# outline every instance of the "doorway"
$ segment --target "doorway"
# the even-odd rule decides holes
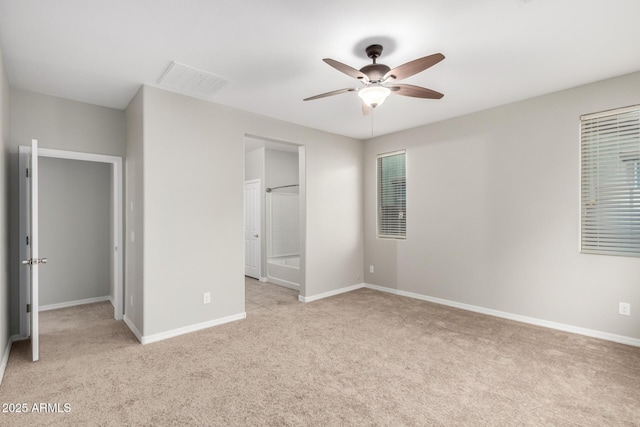
[[[123,316],[123,285],[122,226],[122,181],[122,158],[114,156],[74,152],[60,150],[40,148],[38,152],[38,158],[48,158],[47,160],[59,161],[63,160],[68,161],[93,162],[106,166],[109,181],[107,193],[109,198],[107,218],[109,222],[108,241],[108,247],[104,253],[110,258],[107,269],[109,274],[109,299],[113,305],[113,315],[116,320],[121,320]],[[20,242],[20,259],[24,259],[29,256],[27,232],[28,227],[25,213],[28,209],[27,200],[27,179],[22,179],[31,151],[31,147],[19,146],[20,171],[21,177],[19,181],[20,205]],[[28,269],[20,269],[20,301],[21,307],[26,307],[30,300],[28,288]],[[20,337],[25,339],[30,336],[29,314],[24,310],[20,310]],[[50,303],[48,308],[60,308],[66,306],[98,301],[93,298],[79,298],[70,304],[60,303]],[[80,238],[83,236],[71,236],[70,237]],[[55,262],[51,260],[51,265]]]
[[[91,303],[111,300],[113,296],[111,285],[111,228],[110,165],[103,163],[45,157],[38,160],[39,228],[39,252],[47,257],[49,263],[40,270],[39,311],[44,311]]]
[[[258,280],[247,279],[245,289],[247,311],[254,305],[248,296],[258,294],[266,289],[283,290],[287,293],[304,294],[305,278],[305,245],[306,193],[305,146],[283,142],[245,134],[245,184],[252,182],[258,187],[260,219],[259,223],[260,237],[260,260],[256,269],[250,275],[246,267],[245,276]],[[252,259],[248,258],[257,252],[248,251],[250,240],[247,236],[247,223],[245,222],[245,268]],[[247,194],[245,190],[245,221],[252,214],[253,205],[247,199]],[[261,282],[269,282],[269,286],[260,287]],[[264,300],[264,294],[259,299]]]

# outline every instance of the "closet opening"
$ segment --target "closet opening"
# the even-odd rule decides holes
[[[122,207],[122,158],[114,156],[38,148],[38,229],[39,251],[42,256],[47,258],[47,262],[40,270],[38,311],[46,311],[92,303],[109,301],[113,309],[113,318],[120,321],[123,316],[123,272],[122,229],[123,216]],[[27,192],[27,180],[20,178],[20,259],[28,258],[29,226],[25,212],[29,212]],[[21,305],[26,307],[30,300],[29,268],[22,268],[20,272],[20,295]],[[20,337],[25,339],[30,336],[30,317],[26,310],[20,310]],[[21,174],[27,168],[31,147],[19,147]]]

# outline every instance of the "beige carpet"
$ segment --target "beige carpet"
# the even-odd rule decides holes
[[[248,311],[248,319],[148,345],[140,346],[124,324],[110,319],[112,310],[108,302],[42,313],[41,362],[28,362],[29,344],[15,342],[0,393],[1,403],[69,403],[71,413],[0,414],[0,425],[196,425],[217,426],[240,425],[348,425],[593,426],[640,425],[640,349],[476,314],[370,290],[364,289],[307,304],[297,303],[294,298],[275,297],[274,302]]]

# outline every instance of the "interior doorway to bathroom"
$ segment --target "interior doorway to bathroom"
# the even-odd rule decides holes
[[[304,289],[305,278],[304,273],[304,227],[306,215],[305,206],[305,146],[246,135],[245,140],[245,293],[247,313],[253,308],[264,308],[275,301],[281,306],[284,300],[297,301],[298,294]]]

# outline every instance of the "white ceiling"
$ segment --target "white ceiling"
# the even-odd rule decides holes
[[[155,84],[174,60],[221,76],[231,81],[211,101],[276,118],[361,139],[388,133],[640,70],[640,0],[384,0],[313,0],[0,0],[0,43],[10,84],[19,88],[120,109],[124,109],[141,84]],[[374,41],[386,47],[379,61],[392,67],[439,51],[447,57],[443,62],[402,82],[428,87],[446,94],[442,100],[425,100],[392,95],[370,117],[362,116],[359,99],[354,92],[303,103],[303,98],[332,90],[358,86],[357,82],[322,62],[326,56],[360,69],[369,62],[363,48]]]

